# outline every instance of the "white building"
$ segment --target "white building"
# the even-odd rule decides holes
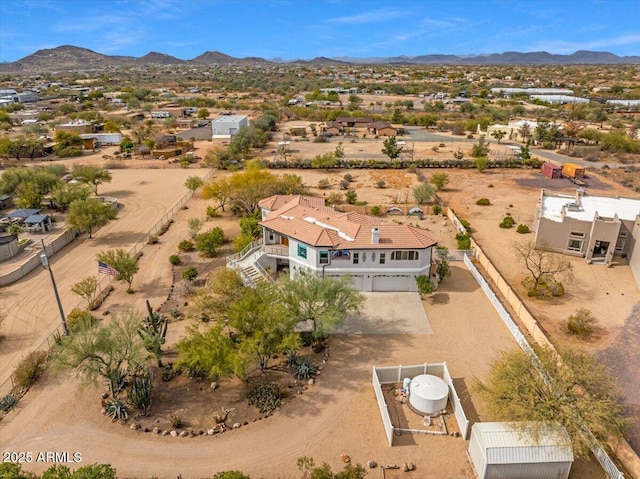
[[[430,232],[409,225],[391,224],[382,224],[378,218],[353,212],[340,212],[325,206],[323,198],[294,195],[275,195],[261,201],[259,205],[262,213],[263,241],[254,246],[255,250],[244,257],[250,257],[258,269],[269,270],[274,273],[287,268],[292,277],[301,269],[310,270],[323,277],[339,277],[350,274],[354,288],[364,291],[417,291],[415,277],[419,275],[432,276],[432,248],[438,243]]]
[[[220,140],[228,140],[237,133],[240,128],[248,126],[248,120],[246,116],[242,115],[223,115],[212,121],[212,138]]]
[[[472,428],[468,451],[469,457],[479,479],[568,479],[573,459],[572,445],[566,429],[559,424],[545,424],[539,425],[532,423],[526,425],[515,423],[475,423]]]

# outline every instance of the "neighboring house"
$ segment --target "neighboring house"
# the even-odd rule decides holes
[[[288,269],[291,276],[295,276],[300,269],[308,269],[323,277],[338,277],[350,275],[354,288],[364,291],[417,291],[415,277],[419,275],[433,276],[432,250],[438,242],[430,232],[409,225],[391,224],[382,224],[378,218],[353,212],[339,212],[324,205],[324,199],[299,195],[274,195],[259,202],[262,214],[263,239],[252,256],[262,269],[274,272]]]
[[[338,135],[343,133],[344,131],[342,124],[336,121],[328,121],[325,126],[321,126],[322,131],[326,133],[330,133],[333,135]]]
[[[96,128],[91,122],[84,120],[76,120],[64,124],[60,124],[55,127],[56,131],[61,130],[73,132],[78,133],[92,133],[96,132]]]
[[[382,136],[398,136],[398,129],[392,126],[389,122],[383,121],[378,121],[367,124],[367,131],[375,135]]]
[[[94,139],[98,142],[96,146],[119,145],[122,141],[122,133],[91,133],[89,134],[80,134],[80,136],[83,140],[90,139]]]
[[[575,195],[563,194],[542,190],[534,221],[535,241],[537,246],[545,245],[553,250],[567,254],[584,257],[588,262],[607,264],[611,264],[615,255],[626,258],[640,288],[640,198],[606,197],[587,195],[582,188],[578,188]]]
[[[248,126],[248,121],[247,116],[241,115],[222,115],[211,122],[212,126],[212,140],[230,140],[232,136],[236,134],[240,128]]]

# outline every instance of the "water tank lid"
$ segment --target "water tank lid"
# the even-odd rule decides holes
[[[425,374],[414,377],[410,386],[411,394],[420,396],[422,398],[436,401],[448,396],[449,392],[449,389],[446,383],[439,377]]]

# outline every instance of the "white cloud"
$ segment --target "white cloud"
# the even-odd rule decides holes
[[[401,11],[390,11],[382,9],[367,12],[363,12],[355,15],[332,18],[328,21],[337,23],[360,24],[376,22],[385,21],[391,18],[396,18],[407,15],[406,13]]]
[[[545,50],[552,53],[569,54],[579,50],[607,49],[612,47],[629,45],[640,44],[640,34],[630,34],[607,38],[582,42],[558,40],[549,40],[536,42],[530,46],[528,50],[532,51],[541,50]]]

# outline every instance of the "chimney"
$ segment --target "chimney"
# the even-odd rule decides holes
[[[585,191],[584,188],[580,187],[576,189],[575,199],[575,203],[579,206],[581,206],[581,198],[584,194]]]
[[[373,227],[371,231],[371,244],[379,244],[379,230],[377,227]]]

